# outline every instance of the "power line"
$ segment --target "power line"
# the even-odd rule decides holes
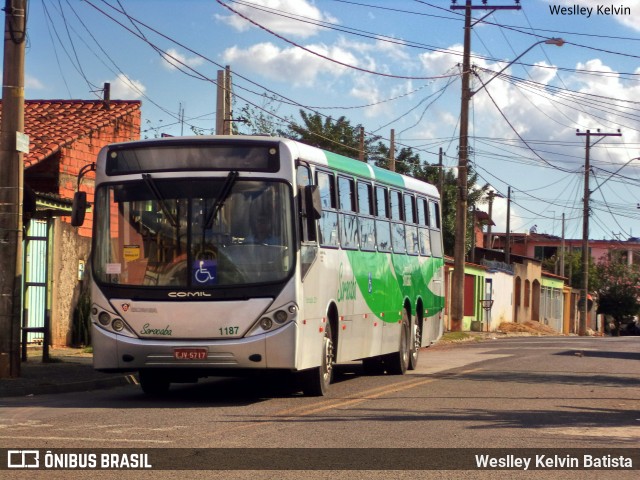
[[[441,78],[447,78],[448,76],[441,75],[439,76],[410,76],[390,74],[371,70],[349,64],[327,56],[299,44],[279,34],[232,8],[221,0],[215,0],[221,5],[245,20],[250,23],[289,44],[306,52],[323,59],[351,69],[371,74],[389,78],[412,80],[427,80]]]

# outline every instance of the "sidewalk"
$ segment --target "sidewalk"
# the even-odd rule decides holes
[[[72,348],[49,348],[50,362],[42,363],[42,349],[35,347],[28,348],[27,362],[21,362],[21,374],[19,378],[0,378],[0,397],[41,395],[45,394],[74,392],[116,387],[138,382],[133,374],[108,374],[95,371],[92,366],[93,356],[82,349]]]

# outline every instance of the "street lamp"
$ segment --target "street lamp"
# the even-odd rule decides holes
[[[468,12],[465,16],[465,29],[463,59],[461,106],[458,173],[457,180],[456,222],[455,229],[454,258],[454,267],[452,283],[451,323],[451,331],[461,331],[464,307],[464,273],[466,242],[466,227],[468,202],[467,181],[469,106],[469,102],[472,96],[485,87],[490,82],[537,45],[546,44],[561,46],[566,42],[560,38],[552,38],[536,42],[493,76],[476,91],[470,91],[470,71],[471,25],[470,6],[468,1],[467,8]]]
[[[486,87],[486,85],[494,79],[499,76],[508,68],[536,46],[542,44],[555,45],[559,47],[563,46],[566,42],[561,38],[549,38],[551,39],[542,40],[535,43],[528,48],[517,57],[509,62],[509,63],[498,72],[493,75],[488,81],[483,83],[482,87],[475,91],[470,92],[470,96],[474,95],[479,91]]]
[[[590,193],[593,193],[599,189],[608,181],[613,177],[621,170],[633,161],[638,160],[640,160],[640,157],[634,157],[625,163],[614,172],[610,174],[610,176],[601,183],[599,183],[598,187],[591,191]]]

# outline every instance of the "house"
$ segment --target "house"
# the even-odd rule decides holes
[[[552,258],[559,261],[562,242],[560,237],[552,235],[531,232],[527,233],[510,233],[511,253],[538,259],[542,261]],[[589,253],[596,263],[612,255],[630,264],[640,265],[640,238],[632,237],[627,240],[588,240]],[[573,253],[581,256],[582,248],[582,239],[564,239],[565,255]],[[494,243],[492,247],[503,251],[506,245],[506,233],[494,233],[492,235]]]
[[[78,329],[74,324],[74,311],[82,293],[83,279],[91,241],[91,212],[87,213],[86,226],[78,229],[70,226],[69,218],[73,196],[78,187],[78,174],[81,168],[95,162],[99,149],[110,143],[140,139],[141,105],[140,101],[25,100],[25,132],[29,137],[29,153],[24,154],[25,224],[23,307],[23,328],[44,327],[45,317],[50,323],[51,345],[70,345]],[[93,202],[93,174],[89,173],[81,183],[80,189],[87,192],[88,201]],[[35,341],[42,337],[42,333],[30,333],[27,340]]]

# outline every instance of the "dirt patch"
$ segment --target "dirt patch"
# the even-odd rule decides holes
[[[533,321],[529,321],[522,323],[502,322],[498,328],[498,332],[511,333],[521,333],[535,335],[559,335],[561,334],[549,326]]]

